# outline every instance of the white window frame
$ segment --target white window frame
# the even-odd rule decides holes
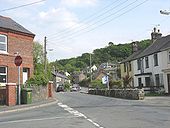
[[[7,67],[5,66],[0,66],[0,67],[4,67],[6,71],[5,73],[1,73],[0,71],[0,75],[5,75],[6,76],[5,80],[6,78],[6,82],[0,82],[0,86],[5,86],[5,85],[7,82]]]
[[[6,47],[5,51],[0,50],[1,53],[7,53],[7,46],[8,48],[7,40],[7,36],[5,35],[0,34],[0,37],[5,37],[5,42],[0,42],[0,44],[5,44],[6,46]]]
[[[168,59],[168,63],[170,63],[170,50],[167,51],[168,56],[167,59]]]

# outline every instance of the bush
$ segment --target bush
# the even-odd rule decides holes
[[[95,88],[101,89],[106,88],[106,87],[107,86],[103,85],[101,80],[93,80],[91,83],[92,87]]]
[[[29,86],[35,85],[38,86],[42,86],[40,85],[45,86],[46,86],[49,80],[43,75],[34,75],[33,77],[28,80],[27,79],[26,85]]]
[[[109,83],[110,87],[113,88],[121,88],[122,84],[122,81],[120,80],[110,80]]]
[[[70,88],[71,84],[67,82],[65,83],[64,84],[64,90],[70,90]]]
[[[79,83],[80,86],[83,87],[88,87],[90,83],[90,79],[85,79],[80,82]]]

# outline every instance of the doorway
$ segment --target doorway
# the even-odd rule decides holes
[[[168,86],[168,94],[170,94],[170,74],[167,74]]]
[[[29,69],[27,68],[23,68],[23,84],[25,84],[25,83],[28,79]]]

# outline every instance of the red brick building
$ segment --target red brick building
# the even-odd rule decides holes
[[[35,35],[13,20],[11,18],[0,16],[0,86],[4,86],[7,83],[18,83],[18,69],[14,63],[15,56],[16,55],[14,54],[18,52],[22,58],[21,70],[20,75],[21,73],[20,80],[21,80],[20,83],[23,84],[33,73],[33,40]]]

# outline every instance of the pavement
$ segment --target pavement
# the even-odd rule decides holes
[[[58,102],[56,98],[50,98],[50,99],[38,101],[36,102],[31,103],[33,104],[27,104],[12,106],[5,106],[7,105],[0,106],[0,116],[2,114],[14,112],[24,111],[37,108],[43,107],[55,104]]]

